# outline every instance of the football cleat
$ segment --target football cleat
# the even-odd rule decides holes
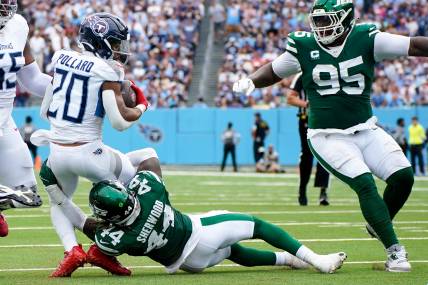
[[[71,251],[67,252],[64,252],[64,258],[61,262],[57,268],[49,277],[70,277],[71,275],[77,268],[81,267],[85,264],[87,256],[83,249],[81,245],[77,245],[79,246],[74,246]]]
[[[385,267],[386,271],[393,272],[410,272],[411,270],[411,266],[409,262],[408,261],[408,255],[405,249],[405,247],[397,244],[398,245],[394,245],[387,249],[387,260],[385,264]]]
[[[106,255],[100,251],[100,250],[94,243],[89,249],[87,253],[87,262],[95,266],[97,266],[109,272],[114,275],[125,276],[131,276],[131,271],[125,267],[118,261],[116,257]]]
[[[323,273],[333,273],[342,267],[343,264],[347,257],[346,253],[342,252],[332,254],[324,255],[319,255],[319,257],[313,262],[313,266],[318,270]]]
[[[6,237],[8,234],[8,225],[5,218],[3,214],[0,213],[0,237]]]
[[[30,188],[26,188],[18,189],[14,190],[6,186],[0,185],[0,211],[12,208],[36,207],[42,206],[42,201],[39,195],[34,190]]]
[[[306,206],[308,205],[308,201],[306,195],[302,195],[300,194],[298,198],[299,205],[302,206]]]

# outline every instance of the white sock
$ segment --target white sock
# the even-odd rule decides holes
[[[289,259],[288,253],[286,252],[275,252],[276,258],[276,266],[280,266],[289,265],[287,264],[291,261],[287,260]]]
[[[66,251],[70,251],[73,247],[78,245],[77,239],[75,234],[73,225],[70,221],[64,214],[61,209],[58,205],[51,205],[51,217],[52,223]]]
[[[296,254],[296,257],[312,265],[314,265],[314,263],[319,256],[319,255],[315,253],[304,245],[302,245],[298,250]]]
[[[58,205],[64,214],[72,224],[73,226],[82,231],[87,217],[80,208],[75,205],[64,193],[57,185],[52,185],[45,187],[48,194],[51,205]]]

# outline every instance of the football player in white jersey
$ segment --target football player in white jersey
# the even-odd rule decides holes
[[[17,14],[17,0],[0,0],[0,155],[1,159],[0,168],[0,201],[0,237],[6,236],[8,232],[8,226],[1,211],[11,208],[32,207],[37,207],[41,205],[41,200],[37,193],[37,186],[31,156],[27,146],[23,141],[11,115],[16,94],[16,85],[18,81],[22,87],[34,95],[43,96],[47,87],[51,81],[51,77],[41,72],[31,53],[30,47],[27,40],[29,31],[28,23],[21,15]]]
[[[31,138],[33,143],[37,145],[50,144],[50,154],[47,163],[55,175],[61,188],[46,188],[50,199],[52,223],[65,248],[65,258],[50,277],[68,277],[75,269],[87,262],[93,263],[91,253],[85,253],[77,241],[74,228],[83,231],[85,223],[89,221],[86,216],[71,200],[77,186],[79,175],[93,182],[108,180],[119,180],[126,184],[131,180],[142,161],[158,161],[156,152],[149,148],[127,154],[123,154],[107,146],[102,143],[102,124],[105,113],[114,128],[121,131],[128,128],[141,117],[148,107],[148,103],[141,90],[134,85],[130,85],[136,94],[136,108],[128,108],[122,99],[121,89],[124,73],[123,65],[129,56],[128,43],[129,36],[128,29],[121,19],[108,13],[96,13],[86,17],[80,26],[79,37],[81,52],[62,50],[55,53],[52,60],[54,72],[53,83],[47,88],[41,109],[41,115],[49,120],[52,129],[36,131]]]

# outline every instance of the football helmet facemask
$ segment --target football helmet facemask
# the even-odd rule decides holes
[[[7,23],[16,14],[18,6],[17,4],[17,0],[0,0],[0,29],[2,29]]]
[[[331,44],[352,28],[355,23],[355,18],[354,5],[352,0],[316,0],[311,10],[309,17],[311,28],[319,42],[325,45]]]
[[[89,202],[91,210],[96,217],[110,222],[114,224],[127,226],[133,223],[138,216],[141,210],[139,201],[132,195],[131,195],[121,183],[112,181],[103,181],[93,185],[89,195]]]

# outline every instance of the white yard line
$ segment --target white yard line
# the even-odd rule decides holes
[[[280,226],[308,226],[329,227],[364,227],[365,223],[340,222],[275,222],[269,221],[273,224]],[[12,231],[30,231],[47,230],[51,230],[55,229],[51,226],[40,226],[38,227],[10,227],[9,229]],[[396,221],[393,225],[399,225],[424,224],[428,224],[428,221]],[[402,227],[398,226],[397,229],[404,230],[412,230],[421,229],[421,227]]]
[[[299,241],[304,242],[349,242],[370,241],[376,241],[377,243],[377,239],[371,238],[345,238],[341,239],[299,239]],[[64,246],[61,244],[16,244],[14,245],[0,245],[0,249],[3,248],[44,248],[56,247],[60,247]],[[400,240],[428,240],[428,237],[400,237]],[[241,241],[244,243],[265,243],[264,241],[257,239],[253,239],[255,240],[249,240]],[[91,244],[81,244],[84,246],[88,246]]]
[[[272,215],[282,214],[295,215],[311,215],[318,214],[323,215],[323,214],[327,215],[334,214],[359,214],[362,212],[359,210],[341,210],[333,211],[335,210],[315,211],[317,210],[312,211],[308,210],[309,211],[302,211],[296,210],[294,211],[252,211],[251,214],[255,214]],[[47,214],[26,214],[24,215],[6,215],[6,218],[10,219],[19,218],[38,218],[51,217]],[[402,213],[428,213],[428,210],[412,210],[406,209],[399,212]],[[195,213],[188,213],[191,214],[200,214],[200,211]]]
[[[0,272],[18,272],[39,271],[52,271],[56,269],[56,268],[41,267],[39,268],[16,268],[0,269]],[[163,266],[159,265],[143,265],[141,266],[126,266],[130,269],[160,269],[164,268]],[[344,266],[349,265],[373,264],[376,263],[384,263],[384,261],[348,261],[350,262],[345,262]],[[221,264],[219,265],[214,266],[216,267],[240,267],[240,265],[236,264]],[[79,268],[79,270],[101,270],[101,268],[90,266],[86,266],[88,267]],[[410,262],[415,263],[428,263],[428,260],[413,260]]]

